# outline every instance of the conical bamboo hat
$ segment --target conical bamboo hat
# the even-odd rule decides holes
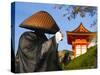
[[[53,18],[48,12],[44,11],[40,11],[36,13],[26,19],[21,23],[20,27],[29,29],[33,30],[37,30],[45,33],[55,34],[58,30],[59,32],[59,28]]]

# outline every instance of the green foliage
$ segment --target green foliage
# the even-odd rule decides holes
[[[67,64],[63,66],[64,71],[65,70],[74,69],[87,69],[96,68],[97,66],[97,46],[92,46],[94,47],[89,48],[87,52],[87,53],[84,54],[72,60]]]

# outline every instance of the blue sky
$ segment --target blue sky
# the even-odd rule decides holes
[[[66,31],[71,31],[78,27],[81,22],[82,22],[85,27],[89,30],[93,32],[96,31],[97,31],[97,27],[96,26],[98,25],[96,25],[92,28],[90,28],[90,24],[92,23],[95,18],[96,20],[96,16],[92,17],[88,15],[85,15],[87,16],[83,18],[79,16],[78,14],[76,18],[69,21],[67,18],[68,17],[64,17],[61,15],[65,12],[62,8],[62,10],[54,9],[54,4],[44,4],[34,3],[16,2],[15,11],[15,44],[16,42],[15,47],[15,54],[17,51],[19,40],[19,39],[22,33],[26,31],[30,31],[30,30],[22,28],[19,27],[19,26],[23,21],[24,20],[33,14],[37,12],[42,10],[46,11],[51,14],[54,19],[58,25],[60,29],[63,33],[64,35],[64,37],[63,42],[62,40],[59,44],[58,50],[62,50],[65,49],[69,50],[73,49],[70,47],[72,46],[67,44],[67,40]],[[49,38],[51,36],[50,34]]]

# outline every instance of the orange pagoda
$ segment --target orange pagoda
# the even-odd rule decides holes
[[[83,54],[87,52],[87,48],[92,39],[95,38],[96,34],[96,32],[91,32],[84,27],[82,23],[80,23],[79,27],[72,31],[67,31],[67,36],[68,44],[71,44],[72,46],[72,51],[74,55],[74,58]]]

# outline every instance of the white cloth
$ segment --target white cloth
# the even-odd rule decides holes
[[[59,30],[55,35],[56,43],[60,43],[58,42],[61,41],[63,39],[63,35]]]

